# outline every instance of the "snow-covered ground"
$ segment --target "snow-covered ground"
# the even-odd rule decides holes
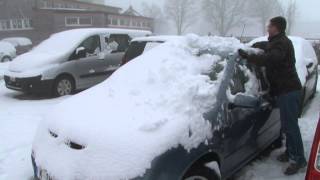
[[[44,100],[39,98],[22,95],[21,93],[14,92],[6,89],[3,80],[0,80],[0,180],[25,180],[32,177],[32,170],[30,154],[31,154],[31,146],[38,123],[42,120],[44,114],[53,106],[65,98]]]
[[[0,80],[0,180],[26,180],[31,179],[33,173],[32,169],[30,156],[31,152],[31,146],[38,123],[42,120],[45,113],[55,105],[68,97],[56,99],[41,99],[36,97],[32,97],[8,90],[4,86],[3,80]],[[278,163],[274,158],[281,152],[275,151],[267,158],[253,162],[238,173],[237,180],[299,180],[304,179],[304,172],[292,177],[286,177],[281,173],[287,165]],[[320,85],[318,85],[318,92],[316,98],[310,103],[309,108],[305,113],[300,122],[304,142],[308,157],[311,146],[320,110]]]

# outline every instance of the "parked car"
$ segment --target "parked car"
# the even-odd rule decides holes
[[[150,36],[146,37],[142,37],[136,38],[131,41],[130,45],[125,54],[123,58],[122,63],[123,65],[127,63],[133,59],[150,50],[157,46],[162,44],[170,40],[178,39],[181,37],[177,36]]]
[[[318,62],[316,54],[311,42],[299,37],[289,37],[292,41],[295,49],[296,61],[296,66],[299,77],[301,82],[303,86],[303,105],[306,105],[307,102],[315,96],[317,90],[316,90],[318,79]],[[257,42],[262,41],[266,41],[268,37],[262,37],[260,38],[254,39],[253,41],[248,44],[252,44],[251,45]]]
[[[12,60],[16,55],[16,51],[15,47],[11,44],[6,42],[0,42],[0,63],[8,62]]]
[[[11,37],[9,38],[5,38],[0,41],[5,42],[7,42],[11,44],[16,48],[18,56],[19,55],[20,55],[27,52],[32,49],[32,42],[29,38],[23,37]]]
[[[320,148],[320,118],[318,124],[316,131],[310,156],[308,165],[308,169],[307,171],[305,180],[316,180],[320,179]]]
[[[76,90],[87,89],[103,81],[113,73],[119,66],[124,53],[128,46],[131,39],[137,37],[149,35],[151,33],[147,31],[112,29],[74,29],[55,34],[40,44],[31,51],[17,57],[9,66],[9,70],[5,75],[5,79],[7,88],[14,90],[33,93],[48,93],[58,96],[62,96],[70,94]]]
[[[121,68],[102,84],[69,98],[57,106],[40,125],[33,144],[32,159],[35,178],[42,179],[106,179],[119,180],[123,179],[134,180],[183,180],[206,179],[210,180],[227,179],[280,138],[280,128],[279,111],[268,96],[266,80],[262,69],[244,65],[238,64],[236,50],[244,45],[234,38],[202,37],[191,35],[174,41],[169,41],[143,54]]]

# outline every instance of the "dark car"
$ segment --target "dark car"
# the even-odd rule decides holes
[[[224,180],[230,177],[278,140],[280,136],[280,121],[279,110],[274,104],[273,99],[268,96],[269,87],[264,74],[264,70],[256,67],[243,64],[238,57],[229,50],[225,51],[220,49],[202,49],[198,51],[189,51],[184,48],[178,48],[177,52],[173,52],[170,45],[164,42],[164,46],[158,47],[146,54],[144,61],[138,58],[133,62],[119,69],[111,78],[101,85],[63,103],[46,119],[49,123],[42,124],[37,133],[34,144],[32,158],[36,178],[62,179],[66,177],[74,179],[116,179],[114,173],[119,172],[118,176],[124,179],[145,180]],[[147,76],[153,70],[161,72],[168,70],[162,63],[171,63],[166,57],[180,57],[184,57],[178,60],[175,58],[171,59],[184,65],[180,66],[175,63],[174,68],[185,75],[200,79],[210,87],[215,87],[214,98],[204,98],[200,90],[199,95],[193,97],[193,105],[209,102],[214,106],[202,104],[209,110],[204,113],[200,112],[201,116],[199,121],[202,126],[187,120],[183,121],[176,121],[165,119],[150,125],[148,120],[154,118],[154,113],[160,116],[162,106],[155,107],[151,100],[155,97],[167,98],[165,91],[155,91],[163,84],[175,82],[172,76],[178,72],[167,72],[164,76],[172,77],[164,82],[156,75],[157,79],[151,79]],[[188,71],[190,63],[200,63],[206,65],[210,57],[218,59],[208,71],[198,75],[193,71]],[[180,108],[188,108],[171,104],[166,107],[171,108],[179,115]],[[174,103],[186,89],[181,88],[179,93],[171,97]],[[81,110],[73,108],[73,103],[80,103],[85,102]],[[176,142],[180,135],[190,139],[183,143]],[[142,88],[143,98],[136,99],[139,95],[139,83]],[[187,148],[183,144],[193,142],[200,142]],[[141,165],[145,171],[132,175],[131,171],[140,171]],[[140,111],[144,113],[143,120],[140,115],[131,115]],[[146,89],[144,82],[155,90],[151,91]],[[146,159],[151,159],[150,165],[143,163]],[[165,86],[168,91],[176,85],[171,83],[171,87]],[[220,60],[211,54],[222,56]],[[141,102],[146,102],[148,106],[141,106]],[[192,91],[199,89],[190,85]],[[154,54],[164,55],[162,59]],[[154,56],[152,63],[148,60]],[[182,99],[189,98],[182,95]],[[195,132],[193,126],[198,127]],[[200,133],[202,136],[193,136]],[[125,97],[131,99],[124,101]],[[231,39],[231,44],[236,40]],[[199,60],[187,60],[195,58]],[[189,87],[187,83],[182,85]],[[132,72],[132,76],[127,75]],[[97,123],[101,125],[92,125]]]

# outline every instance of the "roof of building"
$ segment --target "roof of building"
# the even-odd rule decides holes
[[[122,13],[125,15],[134,16],[143,16],[138,12],[130,5],[128,9]]]
[[[119,9],[117,10],[122,10],[122,8],[113,6],[110,6],[105,4],[95,3],[91,1],[76,0],[64,0],[66,1],[70,1],[79,3],[93,5],[105,7],[110,8]]]

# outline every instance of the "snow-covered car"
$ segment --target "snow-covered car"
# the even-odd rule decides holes
[[[7,42],[1,42],[0,40],[0,63],[8,62],[12,60],[16,55],[16,51],[15,47],[11,44]]]
[[[313,143],[308,164],[308,169],[307,171],[305,180],[315,180],[320,179],[320,119],[319,119]]]
[[[12,37],[8,38],[5,38],[0,41],[5,42],[11,43],[15,48],[16,48],[17,52],[18,55],[28,52],[30,49],[31,51],[32,46],[32,42],[29,38],[23,37]]]
[[[127,63],[133,59],[150,50],[162,44],[167,41],[182,38],[178,36],[149,36],[147,37],[141,37],[133,39],[130,44],[123,58],[122,63],[123,65]]]
[[[115,70],[119,68],[121,61],[126,49],[129,45],[129,41],[133,38],[148,35],[152,32],[134,30],[101,28],[101,29],[90,28],[88,29],[75,29],[62,32],[53,35],[48,39],[44,41],[31,51],[19,56],[10,64],[9,69],[4,76],[7,88],[14,90],[32,93],[42,93],[51,94],[55,96],[62,96],[71,94],[75,91],[89,88],[103,81],[112,74]]]
[[[289,37],[291,40],[294,46],[296,59],[296,66],[299,77],[301,82],[303,86],[303,105],[304,105],[311,99],[315,96],[318,79],[318,60],[314,49],[311,43],[311,42],[308,41],[300,37]],[[262,37],[255,39],[251,42],[248,44],[252,45],[257,42],[267,41],[267,37]]]
[[[247,48],[234,38],[207,37],[199,37],[195,35],[189,35],[178,40],[168,41],[145,53],[123,66],[104,82],[90,89],[67,99],[53,109],[40,124],[33,143],[32,160],[36,178],[60,180],[70,179],[139,180],[185,180],[206,179],[210,180],[227,179],[280,137],[280,128],[279,111],[268,98],[266,80],[261,69],[237,63],[237,48]]]

